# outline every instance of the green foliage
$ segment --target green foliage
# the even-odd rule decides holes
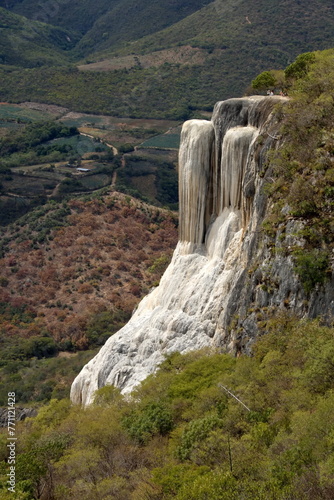
[[[199,355],[197,360],[195,354],[192,362],[185,365],[178,377],[173,377],[169,392],[170,397],[175,398],[179,398],[191,399],[205,392],[217,378],[218,374],[227,373],[233,369],[235,360],[229,356],[219,355],[214,355],[210,356],[210,362],[208,361],[209,357]],[[171,356],[162,364],[162,369],[170,367],[177,372],[179,368],[179,361],[178,356]]]
[[[204,440],[213,429],[222,425],[222,420],[218,416],[213,414],[202,418],[193,420],[188,424],[183,433],[181,439],[181,443],[177,450],[177,454],[179,458],[183,461],[189,459],[191,455],[192,450],[198,446],[200,442]]]
[[[94,355],[95,351],[80,352],[68,358],[51,357],[29,358],[26,355],[28,350],[22,349],[22,345],[26,347],[26,342],[22,339],[15,345],[7,346],[1,345],[6,358],[2,361],[0,369],[1,382],[0,391],[0,404],[5,406],[7,399],[8,387],[12,388],[21,404],[30,404],[33,402],[46,402],[53,398],[62,398],[69,397],[70,385],[77,374],[82,368]]]
[[[198,474],[190,484],[183,485],[175,498],[179,500],[235,500],[239,500],[240,498],[237,488],[237,482],[235,478],[229,474],[220,472],[219,471],[211,471],[203,475]]]
[[[307,52],[309,53],[300,54],[293,63],[288,66],[285,70],[285,74],[286,78],[298,79],[306,76],[311,64],[315,62],[315,54],[312,52]]]
[[[130,155],[125,157],[125,166],[117,171],[117,189],[121,186],[122,191],[148,201],[153,204],[170,208],[172,210],[178,210],[178,176],[174,163],[159,158],[142,155],[138,151],[135,155]],[[150,176],[150,180],[146,181],[146,176]]]
[[[28,357],[35,357],[38,359],[44,358],[51,357],[57,354],[58,350],[57,344],[52,338],[46,337],[31,337],[28,342]]]
[[[127,143],[122,145],[119,147],[119,152],[122,153],[126,153],[134,151],[134,146],[131,144]]]
[[[90,320],[87,326],[86,333],[90,346],[102,346],[111,335],[119,330],[129,319],[129,315],[125,311],[116,308],[115,310],[109,311],[103,311],[93,316]]]
[[[18,452],[20,488],[24,477],[32,498],[43,488],[56,498],[83,498],[103,498],[112,495],[119,499],[212,500],[266,500],[307,499],[311,490],[313,498],[331,498],[333,492],[334,416],[333,328],[321,326],[316,322],[298,321],[290,316],[282,315],[271,318],[267,325],[267,334],[257,341],[252,358],[242,356],[236,359],[225,355],[204,351],[182,355],[175,353],[167,358],[156,373],[143,382],[132,395],[124,397],[111,385],[98,390],[93,406],[83,409],[71,406],[68,400],[54,401],[40,409],[38,416],[18,429],[20,448]],[[220,389],[221,384],[227,386],[251,408],[251,413]],[[6,465],[0,472],[1,479],[6,471]]]
[[[92,403],[98,407],[100,407],[111,406],[115,404],[115,402],[122,401],[122,396],[119,389],[111,385],[106,385],[100,389],[95,392],[94,403]]]
[[[170,260],[169,256],[165,255],[161,255],[163,256],[158,257],[149,268],[149,272],[162,274],[164,272],[168,265],[170,261]]]
[[[175,495],[180,491],[181,487],[183,491],[190,487],[194,480],[201,480],[205,474],[209,474],[209,468],[205,466],[197,467],[192,464],[186,464],[171,465],[170,464],[165,467],[153,470],[153,479],[154,483],[160,486],[165,499],[175,498]]]
[[[264,71],[255,78],[252,82],[252,86],[254,89],[261,90],[273,88],[276,86],[276,80],[275,78],[270,71]]]
[[[303,244],[303,248],[283,243],[285,255],[292,255],[295,269],[307,296],[317,287],[324,285],[330,275],[330,256],[334,248],[333,188],[334,182],[331,172],[334,151],[333,124],[334,101],[332,97],[334,90],[334,50],[302,54],[286,69],[286,76],[289,81],[289,101],[276,110],[282,124],[280,132],[282,136],[280,146],[269,155],[269,166],[272,170],[274,180],[268,191],[275,205],[263,223],[268,237],[275,238],[278,228],[284,232],[291,217],[300,219],[301,228],[296,235]]]
[[[62,195],[78,192],[85,191],[86,189],[80,180],[73,178],[67,178],[69,179],[64,179],[60,184],[58,190],[61,196]]]
[[[134,440],[140,444],[144,444],[156,434],[165,435],[171,431],[173,427],[173,419],[171,411],[165,404],[152,402],[141,409],[133,412],[128,416],[124,418],[123,423],[124,427],[128,430],[129,434]]]
[[[173,164],[169,164],[165,162],[158,167],[156,179],[157,195],[157,200],[163,204],[173,209],[178,209],[178,177],[177,173]]]
[[[29,123],[25,127],[14,132],[9,136],[0,139],[0,153],[1,157],[0,166],[0,172],[6,173],[9,168],[25,165],[30,165],[48,162],[53,162],[63,160],[76,153],[71,144],[61,143],[51,143],[47,142],[59,137],[68,137],[78,135],[78,130],[74,127],[66,127],[54,121],[42,122]],[[57,184],[51,178],[48,184],[32,176],[30,179],[25,181],[26,190],[30,190],[27,195],[35,194],[36,190],[38,195],[44,194],[45,187],[49,186],[52,190]],[[5,175],[2,180],[14,180],[12,184],[19,183],[17,177],[19,177],[19,173],[12,173],[11,179],[7,179]],[[20,195],[25,188],[13,187],[9,190],[14,192],[18,190]]]
[[[317,284],[322,285],[330,275],[329,259],[328,252],[317,249],[313,249],[309,251],[303,250],[298,250],[294,251],[295,266],[295,270],[301,282],[306,293],[310,293],[315,288]]]
[[[39,122],[26,125],[22,131],[20,130],[8,137],[0,139],[0,153],[2,157],[6,157],[18,152],[22,153],[26,153],[32,149],[46,142],[59,137],[67,137],[75,135],[79,133],[75,127],[65,127],[64,125],[51,121],[46,122]],[[37,155],[45,154],[41,149],[37,149]]]

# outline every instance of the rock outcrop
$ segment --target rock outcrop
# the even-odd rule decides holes
[[[129,322],[107,341],[95,358],[85,366],[72,385],[71,396],[73,402],[85,405],[91,403],[95,391],[106,384],[113,384],[126,393],[155,370],[166,354],[176,351],[183,353],[209,346],[236,353],[240,351],[248,352],[257,332],[258,310],[267,311],[274,308],[289,308],[301,316],[313,316],[333,309],[334,299],[332,290],[328,289],[306,301],[303,290],[294,272],[291,259],[272,252],[262,228],[262,222],[269,208],[264,186],[270,174],[267,169],[266,151],[279,145],[277,134],[279,125],[272,111],[275,105],[286,98],[254,96],[220,102],[216,104],[211,121],[191,120],[185,123],[182,130],[179,158],[180,222],[180,239],[170,264],[161,280],[160,285],[142,300]],[[291,219],[283,235],[277,234],[275,244],[278,249],[284,239],[294,241],[300,222]]]
[[[33,408],[24,408],[16,407],[15,410],[15,421],[22,421],[26,419],[27,418],[31,418],[36,416],[37,414],[37,410]],[[8,408],[6,407],[0,407],[0,427],[7,427],[8,423]]]

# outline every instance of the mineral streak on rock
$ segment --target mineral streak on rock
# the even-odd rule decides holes
[[[285,98],[254,96],[220,102],[215,105],[212,121],[192,120],[186,122],[182,130],[179,157],[180,221],[180,239],[170,264],[161,280],[160,285],[142,300],[129,322],[106,342],[100,351],[82,370],[73,383],[71,393],[72,402],[85,405],[91,404],[95,390],[107,384],[112,384],[127,393],[154,371],[165,355],[174,351],[185,352],[211,346],[234,352],[239,349],[247,350],[255,335],[254,322],[246,313],[247,306],[257,293],[256,282],[247,285],[247,271],[256,259],[269,259],[264,246],[259,245],[259,234],[266,207],[266,198],[263,192],[265,152],[271,147],[276,147],[278,143],[275,139],[278,125],[272,113],[273,107]],[[289,261],[284,268],[287,292],[279,288],[281,297],[256,297],[268,304],[270,300],[278,303],[296,286]],[[242,338],[230,328],[233,317],[238,311],[244,318],[244,328]]]

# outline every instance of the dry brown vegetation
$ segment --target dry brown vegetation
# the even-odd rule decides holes
[[[85,333],[95,317],[105,311],[119,313],[123,320],[127,320],[138,301],[158,280],[171,255],[177,239],[176,219],[171,212],[153,207],[118,193],[112,193],[89,201],[73,200],[68,203],[71,212],[66,219],[68,225],[51,231],[44,242],[36,244],[35,234],[31,232],[28,238],[21,238],[27,231],[26,226],[21,227],[19,222],[7,229],[5,236],[10,239],[5,255],[0,261],[0,302],[10,304],[14,307],[26,306],[35,316],[34,321],[24,324],[3,318],[2,327],[8,334],[29,337],[49,333],[59,345],[69,339],[75,348],[84,349],[90,345]]]

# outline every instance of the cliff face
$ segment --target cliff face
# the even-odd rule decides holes
[[[160,285],[144,298],[128,324],[108,340],[97,356],[85,366],[72,385],[71,398],[74,403],[90,404],[95,390],[107,384],[112,384],[127,392],[154,371],[165,355],[174,351],[186,352],[208,346],[218,347],[231,352],[248,351],[256,335],[258,320],[277,309],[290,309],[302,317],[334,313],[333,288],[329,285],[306,299],[302,286],[294,273],[292,260],[279,252],[281,245],[303,245],[295,235],[302,225],[300,221],[291,219],[282,233],[277,232],[274,243],[276,251],[272,252],[273,243],[262,232],[262,222],[270,208],[263,187],[271,179],[266,162],[267,149],[279,146],[279,139],[276,135],[279,126],[272,112],[274,105],[286,98],[257,96],[217,102],[211,121],[191,120],[183,125],[179,158],[180,200],[180,239],[174,253],[172,261],[161,280]]]

